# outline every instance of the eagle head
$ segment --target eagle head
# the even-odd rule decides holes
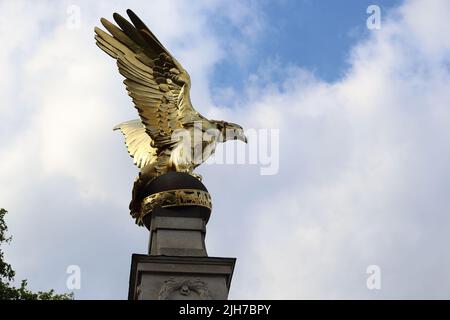
[[[230,140],[240,140],[246,143],[247,143],[247,137],[245,136],[243,128],[240,125],[233,123],[223,121],[213,120],[213,121],[216,125],[217,129],[220,131],[222,140],[224,142]]]

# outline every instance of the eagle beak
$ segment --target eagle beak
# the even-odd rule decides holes
[[[241,131],[237,134],[236,139],[239,140],[240,140],[246,143],[248,142],[247,138],[243,132],[244,131]]]
[[[246,143],[248,142],[248,140],[246,136],[242,127],[238,125],[234,124],[228,124],[228,128],[227,126],[225,131],[226,131],[224,135],[224,141],[231,140],[238,140],[242,141]]]

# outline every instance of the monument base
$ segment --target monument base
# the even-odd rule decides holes
[[[206,188],[199,180],[188,174],[177,172],[172,172],[163,175],[151,181],[145,190],[138,222],[142,222],[150,232],[149,255],[133,254],[132,259],[129,288],[129,300],[178,300],[182,299],[197,300],[223,300],[227,299],[236,258],[222,258],[208,257],[205,244],[206,228],[211,212],[210,196]]]
[[[157,256],[133,254],[132,259],[128,300],[227,300],[236,258],[193,257],[171,256]]]

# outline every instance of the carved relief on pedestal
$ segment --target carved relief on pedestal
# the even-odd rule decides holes
[[[158,299],[161,300],[211,300],[207,284],[199,279],[180,279],[176,280],[174,277],[170,277],[168,280],[164,281],[159,293]]]

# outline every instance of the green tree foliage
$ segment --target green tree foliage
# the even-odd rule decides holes
[[[6,224],[4,218],[7,213],[5,209],[0,209],[0,300],[73,300],[73,293],[65,294],[57,294],[52,290],[45,292],[40,291],[36,293],[31,292],[27,287],[27,280],[22,280],[21,284],[19,288],[12,286],[12,283],[14,279],[15,273],[11,265],[4,260],[4,254],[2,249],[2,245],[7,244],[11,241],[12,237],[8,237],[6,233],[8,229]]]

